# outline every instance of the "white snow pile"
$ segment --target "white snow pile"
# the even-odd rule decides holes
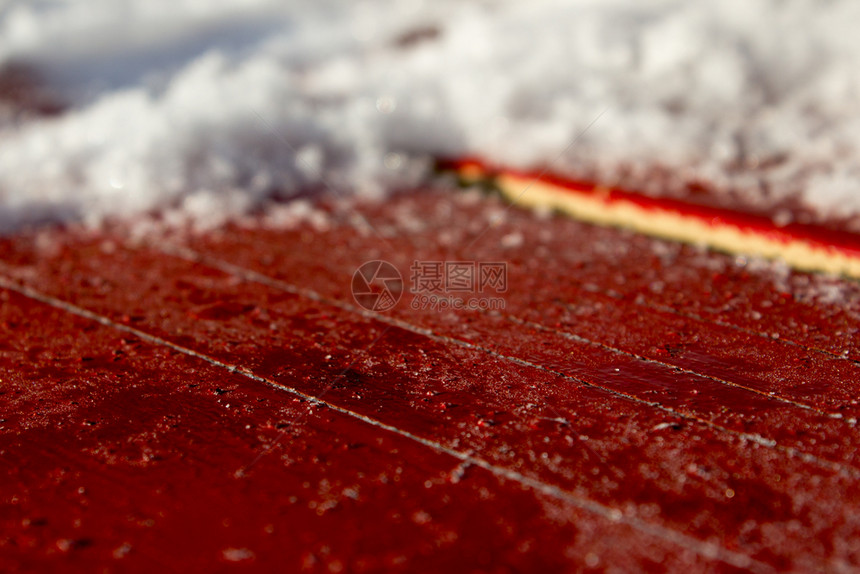
[[[860,215],[860,3],[850,0],[725,0],[721,1],[613,0],[0,0],[0,64],[32,65],[70,104],[63,115],[9,122],[0,127],[0,230],[48,219],[97,221],[167,207],[203,220],[244,212],[272,198],[287,198],[321,191],[375,196],[425,180],[434,157],[469,154],[520,167],[550,167],[570,175],[632,186],[653,193],[669,193],[683,182],[702,181],[767,206],[795,194],[825,217]]]

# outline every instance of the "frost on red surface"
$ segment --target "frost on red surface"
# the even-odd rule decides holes
[[[2,303],[0,450],[6,464],[0,473],[0,559],[7,570],[40,568],[215,570],[235,567],[345,571],[396,570],[561,571],[583,568],[698,570],[848,569],[860,563],[857,367],[860,287],[854,282],[790,272],[775,264],[720,255],[619,231],[509,209],[483,195],[402,194],[383,204],[361,207],[372,229],[337,202],[317,204],[317,216],[288,226],[271,225],[271,214],[211,233],[136,241],[120,230],[96,234],[66,229],[21,234],[0,244]],[[414,310],[408,294],[389,314],[367,313],[355,304],[349,291],[354,269],[374,258],[393,262],[408,281],[414,260],[505,261],[509,265],[505,309],[499,312]]]

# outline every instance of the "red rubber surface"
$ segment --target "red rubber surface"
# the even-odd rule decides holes
[[[71,230],[22,234],[0,244],[0,276],[11,282],[2,292],[0,359],[0,452],[7,463],[0,474],[0,569],[166,570],[303,569],[310,571],[558,571],[617,568],[707,571],[848,569],[860,565],[857,345],[860,290],[855,282],[785,272],[778,265],[749,262],[618,231],[510,210],[504,223],[480,234],[504,207],[488,198],[422,192],[364,209],[380,237],[342,209],[328,205],[328,225],[287,230],[235,227],[201,236],[135,243],[119,233],[94,235]],[[358,309],[348,290],[357,266],[378,257],[392,261],[407,278],[412,260],[508,261],[509,281],[505,312],[413,311],[409,293],[392,312],[377,316]],[[308,402],[304,395],[322,396],[323,404]]]
[[[665,559],[666,549],[623,524],[596,522],[581,509],[558,508],[558,503],[471,467],[459,478],[458,461],[354,419],[309,405],[263,385],[250,385],[238,376],[6,292],[3,296],[3,320],[6,327],[24,334],[10,337],[4,346],[3,458],[2,567],[4,571],[69,569],[83,571],[228,571],[230,565],[317,571],[438,570],[456,567],[481,569],[500,559],[517,568],[558,569],[567,561],[556,545],[563,538],[568,552],[598,551],[615,560],[654,561]],[[285,429],[275,448],[240,479],[234,475],[278,436]],[[620,538],[640,541],[631,548],[612,548],[608,541]]]

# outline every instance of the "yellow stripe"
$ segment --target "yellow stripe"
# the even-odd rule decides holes
[[[770,259],[780,259],[798,270],[827,272],[860,279],[860,257],[850,255],[831,247],[818,245],[799,239],[779,241],[754,231],[742,229],[732,224],[723,222],[709,224],[696,217],[658,208],[645,208],[635,203],[620,198],[609,202],[599,196],[599,190],[593,195],[576,193],[554,185],[509,174],[500,174],[494,180],[503,194],[512,201],[525,206],[555,209],[577,219],[601,225],[622,227],[656,237],[709,247],[713,249],[734,254],[755,255]],[[466,179],[480,179],[481,169],[476,168],[460,175]]]

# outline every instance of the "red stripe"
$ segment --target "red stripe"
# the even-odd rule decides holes
[[[494,165],[478,158],[468,157],[457,159],[447,159],[439,162],[440,169],[459,171],[469,168],[477,168],[490,177],[505,175],[530,180],[539,180],[575,195],[586,197],[595,197],[599,189],[599,199],[608,204],[628,201],[645,210],[675,213],[682,217],[693,218],[711,227],[732,226],[743,232],[759,235],[770,240],[786,244],[796,241],[802,241],[815,247],[841,253],[851,257],[860,257],[860,235],[846,231],[831,229],[822,225],[794,222],[781,226],[775,224],[771,215],[717,207],[675,198],[649,196],[642,193],[620,188],[603,188],[592,182],[567,178],[552,172],[543,173],[535,170],[522,170]]]

